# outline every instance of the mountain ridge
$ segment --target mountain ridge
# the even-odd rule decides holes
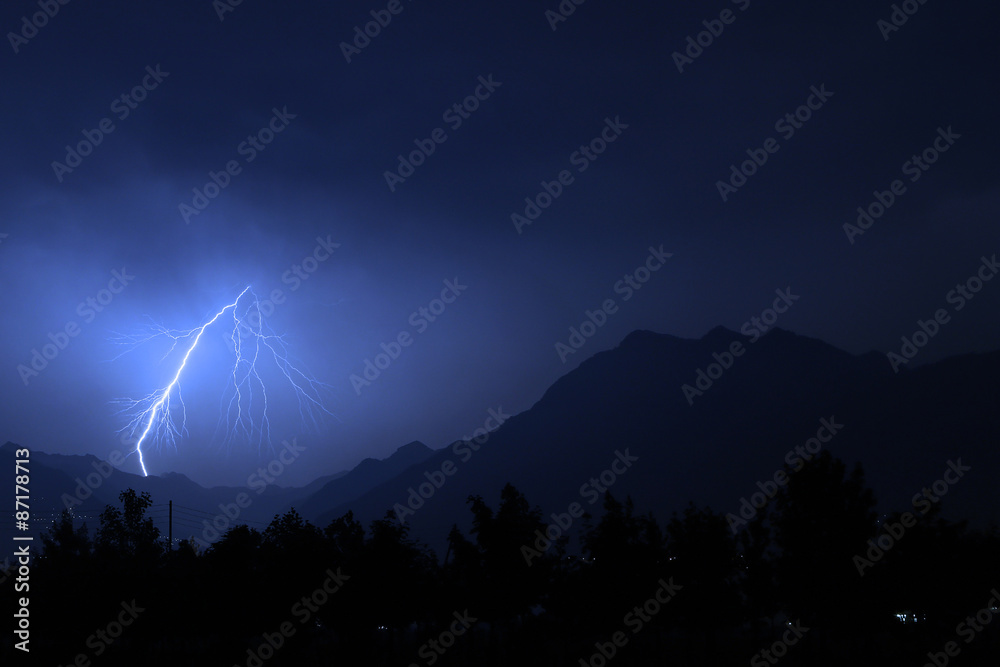
[[[322,477],[301,488],[269,487],[240,518],[261,524],[292,507],[320,526],[350,510],[365,523],[394,510],[418,537],[439,548],[452,524],[468,527],[467,496],[482,495],[489,503],[509,481],[547,512],[560,511],[581,497],[580,489],[625,452],[641,461],[618,477],[610,490],[618,497],[632,494],[639,508],[664,516],[692,501],[728,513],[784,464],[784,454],[814,435],[822,418],[844,423],[844,428],[827,447],[850,466],[861,461],[881,503],[891,508],[903,506],[950,457],[965,456],[983,470],[980,481],[972,474],[944,505],[981,522],[997,518],[995,510],[986,511],[990,474],[1000,473],[1000,457],[989,450],[999,422],[991,413],[1000,396],[995,378],[1000,366],[1000,352],[970,353],[894,373],[883,353],[851,354],[821,340],[776,328],[757,339],[717,326],[697,340],[644,330],[632,331],[613,348],[597,352],[556,380],[528,410],[512,416],[478,442],[456,441],[436,451],[415,440],[400,447],[384,460],[366,458],[350,470]],[[173,487],[116,470],[89,503],[113,502],[124,485],[135,485],[165,493],[183,486],[201,494],[203,508],[231,502],[237,487],[201,487],[182,475],[171,477]],[[97,458],[89,455],[39,455],[38,464],[90,474]],[[444,481],[424,497],[416,492],[432,480]],[[730,354],[735,342],[743,346],[740,355]],[[696,388],[700,394],[686,394],[684,386]],[[80,475],[63,474],[60,484]],[[0,451],[14,455],[8,442]]]

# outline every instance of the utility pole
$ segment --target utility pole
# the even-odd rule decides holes
[[[172,535],[172,499],[168,503],[168,549],[172,551],[173,546]]]

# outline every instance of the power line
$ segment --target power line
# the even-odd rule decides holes
[[[180,504],[175,504],[174,507],[188,510],[192,512],[204,514],[210,517],[217,515],[218,513],[207,512],[202,510],[197,509],[179,505]]]

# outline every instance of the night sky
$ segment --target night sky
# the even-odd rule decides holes
[[[939,308],[951,317],[908,366],[998,347],[1000,282],[987,282],[971,300],[948,294],[1000,251],[1000,143],[992,92],[997,79],[996,7],[990,3],[910,1],[895,14],[889,3],[714,2],[662,3],[561,2],[538,3],[312,2],[69,2],[28,28],[39,3],[16,0],[0,9],[0,116],[5,120],[0,201],[0,273],[3,283],[0,438],[48,452],[106,455],[122,446],[117,398],[145,396],[168,383],[178,365],[161,338],[126,352],[114,340],[159,326],[181,330],[200,326],[250,284],[262,300],[281,290],[268,320],[298,365],[329,386],[322,394],[330,415],[306,428],[293,394],[268,370],[271,442],[295,438],[308,450],[280,483],[300,484],[419,439],[435,449],[474,432],[496,408],[513,415],[529,408],[555,380],[637,328],[696,338],[720,324],[737,332],[787,290],[797,297],[776,324],[856,353],[893,351]],[[202,484],[238,484],[275,453],[255,440],[218,438],[220,403],[233,362],[221,328],[208,328],[181,379],[189,432],[172,447],[146,455],[151,473],[183,472]],[[400,335],[410,342],[369,386],[350,380]],[[556,349],[610,299],[614,302],[577,352]],[[38,373],[30,372],[33,352],[56,340],[67,343]],[[858,206],[876,212],[892,198],[884,213],[857,233]]]

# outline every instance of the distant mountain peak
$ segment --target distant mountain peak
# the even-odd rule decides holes
[[[708,337],[723,334],[731,334],[735,333],[735,332],[722,325],[717,325],[711,329],[704,337]]]
[[[620,346],[625,347],[644,345],[667,338],[672,336],[647,330],[639,329],[641,330],[635,330],[626,335],[624,339],[621,341]]]
[[[423,452],[431,450],[427,445],[419,441],[413,441],[400,447],[394,452],[393,457],[397,454],[410,454],[416,452]]]
[[[639,348],[653,346],[659,346],[668,341],[680,342],[686,340],[690,342],[691,340],[712,342],[718,340],[724,340],[727,345],[730,341],[742,338],[742,335],[721,325],[717,325],[699,338],[691,339],[683,339],[673,335],[641,329],[632,331],[623,338],[619,347],[626,348]],[[776,328],[770,331],[777,331]]]
[[[707,332],[701,339],[703,341],[707,341],[709,342],[718,340],[723,341],[727,344],[735,339],[742,338],[741,334],[731,330],[721,325],[717,325]]]
[[[301,504],[300,510],[303,516],[314,518],[320,516],[323,512],[355,499],[379,485],[388,481],[412,466],[420,464],[434,455],[435,451],[419,441],[413,441],[400,447],[390,456],[383,460],[367,458],[348,473],[327,482]]]

